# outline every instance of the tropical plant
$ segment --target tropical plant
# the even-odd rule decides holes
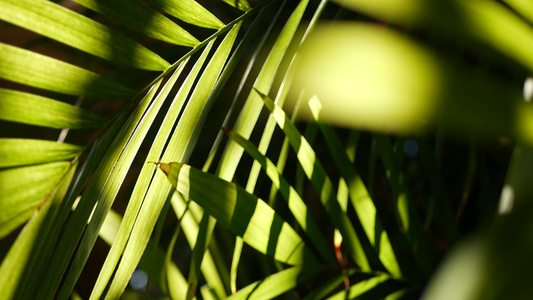
[[[78,0],[71,1],[0,0],[1,33],[0,54],[0,117],[3,129],[0,141],[0,299],[104,298],[241,299],[302,298],[306,299],[401,298],[483,299],[522,298],[533,291],[527,280],[533,246],[530,201],[533,191],[529,182],[532,167],[533,109],[522,97],[522,84],[533,69],[533,5],[527,0],[418,1],[412,0],[263,1],[229,0],[198,3],[193,0]],[[454,146],[466,151],[459,161],[445,158]],[[457,248],[440,272],[435,272],[445,256]],[[525,80],[525,97],[530,100],[532,80]],[[95,257],[100,248],[105,250],[101,264]],[[473,229],[482,231],[477,238],[467,238]],[[464,226],[465,219],[474,217],[478,220]],[[94,280],[86,272],[97,272]]]

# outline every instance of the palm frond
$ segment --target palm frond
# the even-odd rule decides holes
[[[508,170],[500,206],[483,206],[497,229],[467,251],[467,255],[479,254],[478,263],[494,259],[495,265],[482,270],[514,276],[522,271],[516,261],[506,267],[502,253],[519,257],[524,253],[499,248],[516,226],[527,225],[528,198],[533,194],[527,180],[531,164],[533,109],[522,97],[522,81],[533,69],[532,6],[523,1],[440,1],[436,2],[339,0],[263,1],[227,0],[216,2],[188,0],[77,0],[73,2],[37,0],[0,0],[1,32],[11,30],[38,38],[28,43],[9,38],[0,44],[0,119],[7,129],[0,138],[0,275],[0,299],[65,299],[79,295],[92,299],[117,299],[133,290],[127,287],[133,275],[144,271],[149,279],[142,296],[181,299],[268,299],[278,297],[314,299],[419,297],[430,280],[429,296],[441,296],[448,278],[459,272],[453,259],[443,276],[433,276],[443,256],[464,239],[461,216],[472,191],[491,195],[487,167],[472,145],[460,200],[445,172],[442,143],[449,141],[448,131],[459,136],[495,140],[504,135],[518,145]],[[470,268],[475,279],[492,287],[489,292],[475,286],[468,292],[477,297],[510,294],[511,281],[491,285],[496,279]],[[107,243],[96,281],[81,295],[83,271],[93,268],[92,256],[99,247],[98,238]],[[404,149],[408,141],[418,146],[414,159]],[[516,231],[526,243],[530,229]],[[349,126],[348,132],[330,125]],[[302,120],[308,122],[305,132],[300,127]]]

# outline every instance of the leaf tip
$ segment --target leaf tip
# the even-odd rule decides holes
[[[221,129],[225,135],[226,134],[228,136],[229,136],[232,130],[226,127],[221,127]]]
[[[151,163],[155,164],[157,168],[164,172],[167,176],[170,174],[171,170],[170,164],[159,162],[148,162],[146,163]]]
[[[260,97],[264,99],[268,97],[268,96],[260,91],[255,87],[253,87],[253,89]]]

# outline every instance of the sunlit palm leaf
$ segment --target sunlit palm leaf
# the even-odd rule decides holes
[[[99,233],[99,235],[108,245],[112,246],[115,240],[122,222],[122,219],[118,213],[112,210],[110,210],[105,220]],[[165,268],[165,256],[163,252],[160,248],[157,248],[154,256],[153,265],[142,270],[146,271],[151,279],[156,281],[161,287],[165,286],[165,279],[160,276],[161,269]],[[169,288],[170,296],[177,296],[170,291],[177,289],[178,290],[186,290],[187,286],[187,282],[175,264],[171,262],[167,265],[169,281],[173,284]]]
[[[83,196],[83,201],[80,201],[71,217],[69,230],[63,235],[51,260],[56,268],[48,269],[40,293],[44,297],[50,297],[55,294],[68,263],[65,258],[73,255],[79,240],[85,228],[97,201],[101,200],[99,208],[95,213],[95,217],[92,221],[91,229],[85,237],[84,247],[80,249],[83,253],[77,253],[78,263],[71,270],[71,278],[68,285],[63,285],[64,297],[68,296],[73,286],[74,280],[81,272],[84,260],[86,260],[110,205],[114,199],[127,168],[140,143],[138,138],[131,148],[126,148],[130,139],[136,131],[137,126],[140,122],[155,93],[155,89],[147,95],[142,103],[131,116],[124,126],[116,124],[118,128],[123,128],[119,131],[118,138],[113,141],[94,174],[98,180],[90,181]],[[127,150],[123,160],[119,161],[125,148]],[[118,161],[124,168],[116,168]],[[146,123],[143,129],[147,130]],[[141,131],[140,135],[146,132]]]
[[[333,159],[338,170],[339,170],[344,181],[352,204],[371,244],[377,252],[381,261],[391,274],[401,278],[401,272],[391,242],[387,233],[384,229],[383,225],[377,214],[376,206],[371,198],[365,185],[354,169],[351,165],[353,164],[343,150],[340,139],[332,128],[324,124],[318,124],[320,129],[332,154]],[[321,105],[317,97],[313,97],[309,103],[316,122],[320,121],[320,111]]]
[[[301,46],[319,19],[328,1],[253,1],[254,8],[245,0],[227,0],[211,3],[184,0],[113,1],[73,0],[88,8],[42,0],[0,0],[0,19],[43,36],[45,41],[84,56],[79,50],[100,58],[94,66],[78,59],[78,65],[40,54],[31,42],[23,49],[0,42],[0,76],[12,90],[0,88],[0,120],[54,128],[100,129],[79,146],[42,140],[0,138],[0,238],[26,223],[0,264],[0,287],[0,298],[35,299],[78,297],[73,290],[99,235],[111,246],[90,298],[119,299],[136,268],[145,271],[160,292],[175,299],[222,299],[231,291],[231,298],[270,299],[296,289],[295,297],[344,299],[361,297],[393,299],[418,295],[437,263],[433,246],[449,247],[457,241],[457,231],[444,177],[430,174],[441,172],[431,146],[420,143],[421,163],[432,195],[415,198],[429,201],[442,214],[432,217],[425,207],[417,207],[401,168],[406,161],[402,150],[394,149],[388,137],[374,134],[366,183],[355,173],[353,152],[347,155],[334,130],[326,125],[311,124],[303,136],[281,108],[289,93]],[[451,126],[490,136],[508,135],[533,144],[533,107],[521,101],[520,88],[513,78],[476,77],[471,64],[457,63],[417,39],[406,38],[410,30],[467,45],[466,54],[493,61],[521,74],[533,68],[533,29],[527,21],[533,19],[531,4],[522,0],[486,1],[380,1],[338,0],[374,25],[331,25],[318,31],[330,39],[311,39],[311,46],[319,54],[310,61],[339,67],[335,72],[318,72],[318,82],[307,87],[296,72],[295,93],[324,85],[329,80],[336,84],[359,71],[361,88],[350,85],[326,89],[365,99],[371,90],[431,106],[429,110],[403,101],[399,107],[412,116],[407,133],[431,129],[430,116]],[[222,127],[233,128],[224,153],[217,152],[225,136],[218,134],[202,171],[185,164],[204,144],[205,123],[226,115]],[[275,122],[282,128],[304,170],[298,169],[291,184],[281,174],[286,158],[293,158],[283,146],[277,168],[264,153],[280,149],[272,146]],[[241,258],[242,242],[252,246],[267,265],[258,282],[237,285],[237,266]],[[380,207],[372,202],[382,196],[375,192],[381,170],[379,153],[393,192],[390,212],[399,218],[386,223],[387,232],[382,229]],[[354,116],[352,102],[341,107],[351,117],[346,126],[385,130],[403,112],[387,105],[378,112],[391,110],[393,118],[366,123]],[[316,190],[333,226],[321,229],[306,195],[307,176]],[[255,159],[245,189],[232,182],[243,153],[242,146]],[[316,154],[328,146],[339,180],[338,194]],[[269,205],[251,193],[260,185],[260,166],[273,182]],[[174,261],[182,240],[192,252],[187,275]],[[98,73],[135,86],[139,72],[127,79],[129,68],[156,70],[158,74],[143,72],[142,85],[132,89]],[[100,111],[101,99],[113,99],[112,105],[123,106],[118,113],[105,113],[107,120],[89,111]],[[344,247],[338,248],[336,262],[326,237],[335,230],[341,232]],[[285,205],[275,202],[275,192],[286,198],[298,231],[283,220]],[[124,191],[127,207],[122,219],[111,208],[120,191]],[[60,101],[57,93],[88,99],[82,109]],[[226,230],[215,227],[215,219],[244,242],[225,241]],[[527,178],[528,158],[517,154],[521,177]],[[227,98],[235,98],[228,112],[210,113],[212,107],[228,107]],[[131,195],[125,180],[130,173],[138,178]],[[272,112],[265,125],[259,117],[265,105]],[[442,238],[422,225],[422,220],[444,232]],[[143,162],[139,175],[129,169],[136,160]],[[169,219],[175,222],[169,238],[163,228]],[[256,149],[253,131],[263,135]],[[120,63],[119,72],[102,60]],[[313,144],[314,137],[326,139],[325,145]],[[517,196],[527,191],[527,181],[514,180],[525,187]],[[184,56],[176,45],[191,47]],[[209,174],[213,163],[218,164],[216,175]],[[396,138],[397,147],[402,148],[404,138]],[[375,19],[393,26],[376,26]],[[320,50],[324,44],[333,46],[331,51]],[[350,68],[351,58],[362,64]],[[224,233],[224,239],[212,238],[216,233]],[[340,250],[348,250],[348,264]],[[144,158],[141,144],[150,150]],[[235,245],[229,272],[229,254]],[[136,41],[149,44],[154,53]],[[158,132],[153,140],[148,131]],[[173,58],[170,64],[160,57]],[[242,25],[244,37],[237,35]],[[317,285],[310,277],[322,280]]]
[[[149,1],[162,10],[179,19],[197,26],[216,29],[219,29],[225,25],[220,20],[194,0],[151,0]]]
[[[326,299],[330,300],[355,299],[365,294],[365,293],[374,289],[380,284],[388,280],[388,276],[384,275],[377,275],[379,276],[372,277],[354,284],[350,287],[349,291],[342,291],[338,293],[331,297]],[[385,296],[384,294],[379,296]]]
[[[278,189],[288,204],[289,208],[297,221],[304,231],[308,234],[310,239],[324,260],[329,263],[335,263],[334,255],[333,255],[331,242],[328,248],[328,243],[322,234],[318,225],[307,212],[307,207],[296,191],[294,189],[278,171],[276,167],[269,159],[262,155],[256,147],[237,133],[236,132],[227,130],[227,133],[229,137],[243,147],[247,153],[251,155],[261,166],[266,172],[269,177],[272,181],[274,186]]]
[[[140,2],[134,1],[106,1],[84,0],[74,0],[77,2],[91,9],[100,13],[111,17],[131,27],[152,37],[169,43],[194,47],[200,42],[197,39],[175,23],[170,20],[150,7]]]
[[[263,93],[269,93],[275,75],[281,61],[294,35],[300,21],[309,1],[305,0],[300,3],[291,16],[277,40],[272,49],[254,83],[254,87]],[[241,111],[237,123],[233,129],[245,138],[249,138],[261,111],[262,107],[261,99],[252,91],[249,95]],[[225,150],[225,154],[219,168],[219,173],[222,178],[227,178],[229,173],[232,177],[237,166],[234,162],[238,162],[244,150],[234,143],[230,143]]]
[[[133,196],[137,194],[135,190],[132,198],[124,215],[118,234],[113,243],[110,251],[101,271],[93,290],[92,294],[100,297],[107,284],[110,279],[119,260],[123,253],[125,244],[129,236],[132,227],[140,206],[142,198],[134,197]],[[183,63],[181,67],[177,69],[173,75],[168,81],[156,97],[163,100],[167,97],[170,91],[184,67],[187,63]],[[143,167],[143,170],[139,176],[143,183],[147,185],[149,181]],[[168,125],[163,127],[166,132],[169,132]],[[156,145],[160,145],[162,143],[157,139]],[[170,110],[175,112],[175,109]]]
[[[70,294],[80,274],[94,244],[106,215],[111,207],[130,167],[146,135],[164,102],[165,98],[156,98],[148,97],[144,99],[144,104],[138,107],[138,119],[132,118],[125,128],[132,130],[131,136],[119,147],[115,148],[115,156],[114,160],[109,161],[109,165],[112,169],[109,176],[103,186],[95,186],[94,199],[84,195],[84,201],[97,203],[84,234],[80,248],[77,253],[73,263],[74,267],[70,270],[69,275],[62,288],[60,296],[67,298]],[[87,188],[87,194],[92,193],[91,189]]]
[[[42,140],[20,139],[14,139],[0,138],[0,168],[39,164],[72,159],[81,152],[82,147],[75,145]]]
[[[70,64],[39,54],[23,49],[0,43],[0,78],[23,84],[56,92],[72,95],[105,98],[119,98],[130,97],[134,95],[135,91],[119,84],[110,79]]]
[[[1,19],[59,41],[68,45],[102,58],[138,68],[152,70],[163,70],[170,64],[143,46],[107,27],[50,1],[42,0],[1,0],[2,10],[0,14]]]
[[[504,2],[518,12],[525,18],[529,20],[529,22],[533,22],[533,5],[530,1],[524,0],[504,0]]]
[[[4,273],[9,273],[11,276],[0,276],[0,289],[3,291],[1,297],[4,299],[9,299],[24,298],[25,289],[31,288],[32,283],[36,280],[41,280],[43,274],[39,271],[43,269],[38,267],[43,264],[41,260],[41,255],[46,239],[49,234],[50,226],[56,216],[75,170],[75,164],[65,173],[63,173],[64,177],[56,182],[57,185],[48,190],[48,198],[42,203],[42,207],[35,213],[10,249],[0,266],[0,271]]]
[[[355,269],[349,269],[344,273],[340,275],[336,276],[332,279],[322,283],[320,285],[313,289],[313,291],[302,299],[309,300],[315,300],[324,299],[345,282],[345,279],[349,276],[353,275],[355,273]]]
[[[0,171],[0,238],[9,233],[28,219],[40,205],[44,204],[50,196],[50,193],[54,190],[71,166],[71,162],[52,162],[46,164],[8,169]]]
[[[189,244],[193,249],[196,245],[198,238],[200,218],[204,215],[203,209],[194,202],[193,201],[185,200],[180,193],[174,193],[171,200],[174,210],[178,215],[182,215],[187,207],[189,209],[180,221],[181,226]],[[208,248],[203,255],[202,263],[200,267],[195,265],[191,266],[200,269],[205,280],[212,290],[212,293],[218,297],[226,297],[226,287],[223,281],[224,274],[215,263],[214,257]],[[175,297],[184,298],[187,296],[187,292],[192,289],[186,284],[185,288],[180,291],[180,293],[175,292]],[[170,277],[168,282],[169,286],[173,284]]]
[[[96,128],[101,126],[105,123],[105,119],[93,113],[65,103],[45,97],[17,91],[4,89],[0,89],[0,119],[9,121],[41,126],[57,128]]]
[[[247,0],[222,0],[232,6],[239,8],[240,10],[247,11],[251,9],[251,7]]]
[[[299,266],[295,266],[277,273],[269,276],[260,281],[256,282],[245,287],[235,294],[227,298],[228,300],[247,299],[273,299],[287,292],[296,288],[296,287],[323,270],[315,266],[307,268]]]
[[[175,160],[188,160],[184,156],[188,147],[194,147],[194,142],[191,142],[191,137],[197,125],[198,120],[202,114],[204,106],[228,56],[240,26],[238,23],[227,36],[217,50],[211,62],[206,69],[202,76],[189,100],[189,104],[185,109],[178,123],[174,134],[168,143],[167,148],[161,159],[162,161]],[[126,284],[134,269],[135,262],[140,258],[138,249],[146,244],[150,236],[150,227],[145,224],[155,224],[164,201],[171,193],[170,187],[161,174],[156,174],[145,196],[144,190],[140,190],[147,199],[154,199],[150,201],[150,206],[143,207],[137,218],[141,222],[133,230],[132,234],[125,251],[126,253],[130,252],[132,254],[122,260],[114,280],[107,296],[113,298],[120,293]],[[184,87],[179,96],[181,101],[184,101],[189,91],[190,85]],[[205,56],[209,51],[211,46],[214,41],[205,50]],[[191,77],[189,84],[193,83],[194,77]],[[154,155],[160,155],[155,152]],[[200,63],[197,67],[201,67]]]
[[[261,200],[250,194],[240,187],[209,174],[179,163],[159,164],[159,168],[168,175],[169,180],[181,194],[199,204],[221,224],[243,238],[246,243],[263,253],[273,257],[279,261],[293,265],[301,264],[305,262],[311,264],[316,263],[316,259],[299,236],[274,210]]]
[[[278,125],[286,134],[293,149],[297,154],[298,159],[307,177],[313,184],[319,196],[321,201],[329,215],[330,219],[341,233],[351,256],[359,265],[365,271],[370,270],[369,262],[361,243],[348,217],[343,211],[336,197],[332,183],[308,141],[299,132],[281,108],[274,103],[269,97],[255,90],[263,100],[266,106],[272,114]]]

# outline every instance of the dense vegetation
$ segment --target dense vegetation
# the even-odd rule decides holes
[[[48,1],[44,0],[0,0],[0,95],[0,299],[164,299],[355,299],[527,299],[533,290],[529,282],[533,245],[532,200],[533,140],[533,79],[527,79],[533,68],[533,4],[528,0],[470,0],[289,1],[99,0]]]

